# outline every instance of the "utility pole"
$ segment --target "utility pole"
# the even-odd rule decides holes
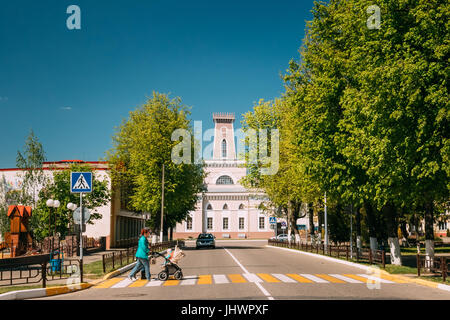
[[[328,232],[327,215],[327,202],[326,193],[325,191],[324,198],[324,210],[325,234],[325,242],[326,250],[328,253],[328,243],[329,245]]]
[[[164,173],[165,169],[164,164],[163,162],[162,169],[162,192],[161,209],[161,218],[160,235],[160,242],[163,242],[163,224],[164,206]]]

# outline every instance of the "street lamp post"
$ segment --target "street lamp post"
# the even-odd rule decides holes
[[[52,210],[51,208],[53,208],[57,209],[60,205],[60,201],[58,200],[48,199],[46,202],[46,204],[50,209],[49,218],[49,236],[50,238],[51,230],[51,216]],[[54,224],[53,242],[56,233],[56,213],[55,211]],[[53,249],[53,243],[52,244],[52,251]]]
[[[77,206],[76,204],[69,202],[67,205],[67,209],[71,210],[72,211],[76,210]],[[83,281],[82,266],[82,262],[80,259],[80,283],[84,282]],[[80,228],[82,228],[82,224],[80,224]],[[82,217],[82,212],[81,215]]]

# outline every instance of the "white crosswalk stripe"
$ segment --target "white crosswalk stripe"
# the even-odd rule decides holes
[[[274,277],[282,281],[282,282],[289,283],[296,283],[298,282],[291,278],[290,278],[285,275],[281,274],[272,274]]]
[[[163,281],[157,280],[155,279],[151,279],[151,281],[150,281],[144,286],[149,287],[159,286],[163,283],[165,282]]]
[[[263,280],[259,278],[256,274],[250,273],[244,273],[243,275],[249,282],[258,283],[263,282]]]
[[[230,282],[225,275],[221,274],[223,275],[213,275],[214,281],[217,284],[221,284],[228,283]]]
[[[329,281],[325,280],[310,274],[299,274],[302,276],[308,279],[318,283],[329,283]]]
[[[110,287],[113,288],[122,288],[126,287],[132,283],[134,282],[134,281],[127,278],[125,278],[125,279],[119,282],[112,286]]]
[[[374,281],[380,281],[378,282],[383,283],[392,284],[396,282],[394,282],[377,277],[373,275],[361,274],[356,274],[359,276],[367,278]]]
[[[180,281],[180,285],[192,285],[196,284],[197,278],[199,277],[195,276],[185,276],[181,282]]]
[[[364,283],[364,282],[354,279],[341,275],[337,274],[330,274],[330,276],[337,278],[346,282],[353,283]]]

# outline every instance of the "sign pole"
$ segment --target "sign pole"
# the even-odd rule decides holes
[[[83,193],[81,191],[80,196],[80,283],[84,282],[83,281],[83,222],[84,222],[82,202],[82,197]]]

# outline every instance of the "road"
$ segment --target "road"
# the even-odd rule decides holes
[[[186,256],[179,264],[185,276],[183,281],[170,280],[166,282],[140,280],[130,283],[124,275],[108,280],[95,287],[73,293],[43,298],[41,300],[129,300],[156,300],[160,299],[213,300],[225,299],[248,300],[258,299],[263,300],[296,300],[337,299],[341,300],[354,299],[417,299],[450,300],[450,292],[409,283],[399,283],[393,280],[381,279],[376,283],[367,279],[365,270],[320,258],[267,246],[267,241],[218,240],[216,249],[206,249],[194,250],[195,242],[187,242],[184,250]],[[160,271],[160,264],[151,265],[152,278]]]

